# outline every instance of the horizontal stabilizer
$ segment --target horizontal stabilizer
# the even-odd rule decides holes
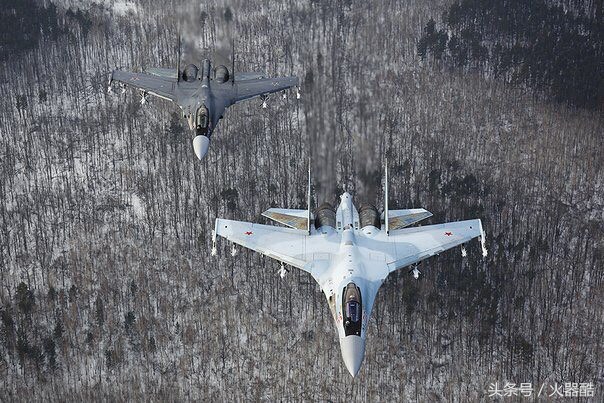
[[[287,209],[271,208],[261,214],[279,223],[295,229],[304,230],[308,230],[308,210],[292,209]]]
[[[264,78],[266,77],[265,73],[251,72],[237,72],[234,74],[235,80],[240,81],[256,79]]]
[[[146,72],[153,75],[165,78],[177,79],[177,75],[175,69],[171,68],[172,69],[164,68],[149,68],[144,71]]]
[[[176,79],[176,73],[175,69],[171,68],[148,68],[144,70],[146,72],[160,77]],[[265,73],[245,72],[237,72],[234,76],[236,81],[241,81],[259,79],[266,77]]]
[[[407,227],[432,216],[432,213],[422,208],[415,209],[388,210],[389,231],[401,229]]]

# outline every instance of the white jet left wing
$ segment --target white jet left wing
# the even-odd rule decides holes
[[[309,236],[306,231],[267,225],[221,219],[216,219],[215,233],[235,243],[258,252],[282,262],[313,274],[316,270],[311,263],[320,260],[329,260],[332,254],[337,252],[339,244],[335,239],[333,243],[320,235]]]
[[[480,219],[470,220],[418,227],[404,229],[391,232],[387,239],[391,244],[390,253],[386,253],[387,264],[390,272],[408,266],[449,249],[467,242],[477,237],[481,237],[483,255],[486,255],[486,250],[484,246],[484,233]]]

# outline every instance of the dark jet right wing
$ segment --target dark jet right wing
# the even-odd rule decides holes
[[[263,78],[240,81],[235,81],[235,85],[236,89],[233,103],[235,103],[256,97],[284,90],[298,85],[298,77],[279,77],[277,78]]]
[[[117,81],[144,91],[148,93],[167,100],[176,102],[175,89],[177,82],[175,78],[170,78],[144,73],[138,73],[116,70],[112,72],[111,81]]]

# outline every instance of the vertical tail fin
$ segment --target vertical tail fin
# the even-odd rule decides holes
[[[231,69],[232,85],[234,85],[235,79],[235,40],[233,37],[232,42],[232,64]]]
[[[386,234],[389,235],[389,217],[388,196],[389,198],[388,191],[388,161],[386,158],[385,169],[385,175],[384,196],[384,221]]]
[[[180,33],[178,33],[177,48],[177,66],[176,70],[177,78],[177,84],[180,80],[181,74],[181,40]]]
[[[308,210],[307,217],[307,231],[310,236],[311,230],[311,178],[311,160],[309,156],[308,167],[308,185],[307,206]]]

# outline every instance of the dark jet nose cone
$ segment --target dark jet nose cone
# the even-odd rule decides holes
[[[197,135],[193,140],[193,146],[195,154],[198,158],[198,159],[202,160],[204,158],[208,151],[210,142],[209,138],[206,136],[201,135]]]
[[[364,357],[365,347],[365,341],[359,336],[347,336],[340,339],[340,344],[343,360],[347,369],[354,378],[359,371]]]

